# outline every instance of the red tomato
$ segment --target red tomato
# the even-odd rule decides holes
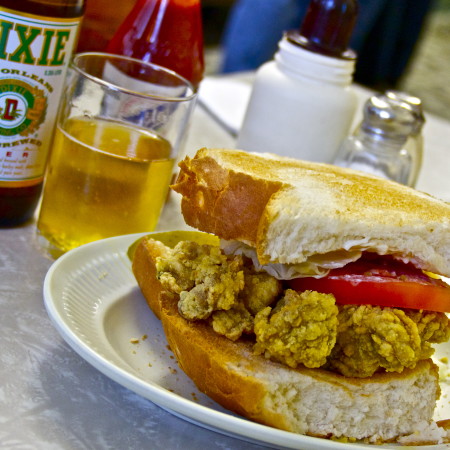
[[[328,276],[316,279],[311,277],[295,279],[288,281],[289,286],[297,291],[312,290],[323,293],[329,293],[334,295],[338,304],[368,304],[389,307],[407,308],[443,312],[450,312],[450,287],[440,279],[432,278],[410,264],[406,264],[389,257],[377,257],[366,255],[357,261],[349,264],[342,268],[331,270]]]

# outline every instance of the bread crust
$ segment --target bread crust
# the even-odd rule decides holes
[[[344,437],[367,440],[371,442],[382,442],[413,433],[420,424],[431,422],[436,400],[440,394],[437,368],[430,359],[422,361],[413,369],[406,369],[401,373],[379,373],[368,379],[350,378],[324,370],[302,368],[292,369],[253,353],[251,341],[241,340],[233,342],[215,332],[204,322],[188,322],[178,314],[177,303],[178,299],[166,292],[156,278],[155,260],[162,253],[162,248],[149,239],[143,239],[137,247],[133,260],[133,271],[140,287],[151,309],[161,319],[168,343],[183,371],[192,379],[199,389],[226,408],[254,421],[288,431],[322,437]]]
[[[282,183],[278,181],[258,179],[244,173],[234,172],[222,167],[212,158],[204,158],[186,159],[179,164],[181,170],[176,183],[172,188],[176,191],[183,194],[182,211],[186,223],[198,229],[212,233],[224,239],[237,239],[247,243],[255,244],[261,217],[270,198],[282,187]],[[226,216],[228,220],[222,220]]]
[[[215,234],[223,239],[242,241],[255,248],[261,263],[302,263],[313,255],[324,255],[343,250],[366,250],[412,260],[417,267],[450,277],[450,205],[408,187],[361,172],[329,165],[282,158],[276,160],[260,155],[234,150],[204,148],[198,151],[193,159],[187,158],[180,163],[180,172],[173,189],[182,195],[182,212],[187,224],[200,230]]]

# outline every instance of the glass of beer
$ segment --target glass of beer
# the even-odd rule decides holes
[[[75,56],[70,66],[57,119],[55,134],[48,163],[37,227],[38,241],[50,255],[57,256],[66,251],[92,241],[117,235],[154,230],[167,196],[168,188],[186,133],[196,96],[194,88],[186,79],[163,67],[126,57],[100,53],[83,53]]]

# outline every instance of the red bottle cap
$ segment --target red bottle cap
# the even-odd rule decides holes
[[[313,52],[328,56],[346,59],[356,59],[356,53],[348,47],[352,32],[356,21],[358,10],[358,4],[356,0],[312,0],[309,5],[307,12],[298,32],[296,31],[291,31],[287,33],[288,40],[293,43]]]

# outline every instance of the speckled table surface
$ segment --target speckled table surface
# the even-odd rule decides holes
[[[0,449],[31,449],[36,450],[67,449],[187,449],[213,448],[230,449],[236,448],[252,449],[258,446],[196,426],[171,414],[106,377],[83,359],[68,346],[50,322],[44,306],[42,289],[45,275],[53,261],[44,256],[35,241],[35,226],[33,222],[20,227],[0,230],[0,346]],[[187,146],[192,148],[217,145],[231,145],[231,139],[199,109],[196,113]],[[164,212],[159,228],[176,228],[182,220],[174,205]]]
[[[33,222],[20,227],[0,230],[0,344],[0,448],[7,449],[193,449],[205,448],[238,449],[265,448],[197,426],[171,414],[106,377],[90,365],[69,347],[50,322],[44,306],[42,290],[44,277],[53,261],[42,254],[34,240],[35,226]],[[423,169],[418,188],[450,201],[450,153],[447,148],[450,137],[450,122],[430,118],[425,131],[426,150]],[[220,147],[233,147],[234,139],[229,135],[201,109],[197,107],[186,148],[189,153],[203,146]],[[164,211],[158,229],[171,229],[182,226],[181,216],[173,204]]]

